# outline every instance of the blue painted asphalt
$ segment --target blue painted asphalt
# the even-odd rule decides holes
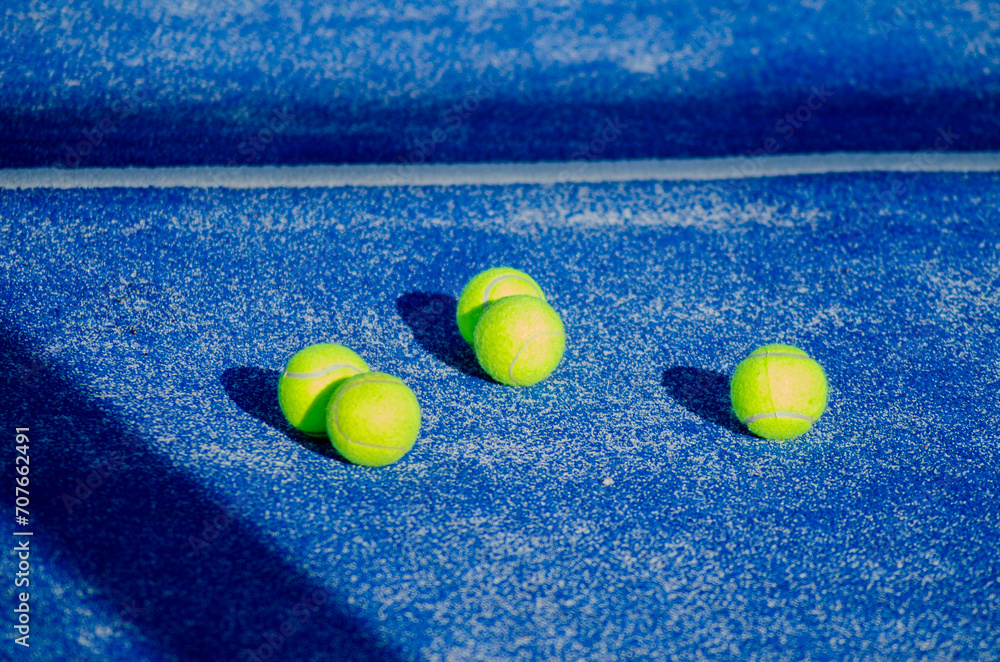
[[[6,428],[31,427],[37,645],[6,660],[247,660],[268,653],[285,660],[668,660],[1000,659],[998,471],[997,318],[1000,187],[996,174],[869,173],[775,178],[751,181],[233,191],[182,190],[0,191],[1,398]],[[419,397],[426,418],[416,448],[398,464],[380,470],[355,467],[285,426],[274,399],[278,372],[294,350],[320,340],[346,343],[377,369],[402,377]],[[455,297],[472,273],[500,263],[532,273],[564,318],[569,338],[565,361],[548,381],[519,391],[485,379],[452,324]],[[811,432],[795,444],[764,443],[746,434],[728,411],[727,380],[737,362],[757,345],[778,341],[800,345],[825,366],[831,382],[830,408]]]

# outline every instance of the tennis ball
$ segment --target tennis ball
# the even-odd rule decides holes
[[[734,413],[754,434],[767,439],[790,439],[805,433],[825,410],[828,394],[827,379],[821,366],[800,349],[789,345],[774,344],[758,348],[738,365],[731,380],[730,391]]]
[[[363,359],[350,349],[339,344],[319,343],[302,349],[289,359],[278,385],[278,401],[283,414],[293,427],[311,436],[324,436],[326,432],[326,408],[331,394],[344,378],[366,372],[370,369]]]
[[[501,383],[514,386],[530,386],[548,377],[560,362],[565,349],[565,330],[559,315],[542,299],[528,295],[513,295],[494,301],[483,313],[474,331],[474,351],[481,366],[492,378]]]
[[[414,446],[420,427],[421,413],[416,396],[406,384],[396,377],[381,372],[369,372],[349,378],[338,387],[331,398],[326,413],[327,430],[332,444],[341,455],[352,463],[372,467],[388,465],[400,459]]]
[[[463,289],[458,301],[456,316],[459,329],[462,336],[470,345],[474,342],[474,330],[485,308],[492,302],[511,295],[530,295],[545,300],[545,296],[538,284],[525,273],[512,268],[498,267],[485,270],[471,279]]]

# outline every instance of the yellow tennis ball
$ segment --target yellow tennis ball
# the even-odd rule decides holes
[[[338,387],[331,398],[326,413],[327,429],[333,447],[345,458],[355,464],[372,467],[384,466],[396,462],[411,450],[417,438],[421,422],[421,411],[415,394],[402,380],[384,373],[371,372],[350,377]]]
[[[734,413],[754,434],[767,439],[790,439],[807,432],[825,410],[828,396],[827,378],[821,366],[800,349],[789,345],[774,344],[758,348],[738,365],[731,380],[730,391]]]
[[[320,343],[302,349],[289,359],[278,385],[278,398],[280,407],[286,418],[293,427],[311,436],[326,436],[326,408],[333,391],[345,378],[369,371],[369,367],[361,357],[348,348],[338,344]]]
[[[456,314],[458,326],[462,337],[471,345],[474,341],[474,330],[483,312],[492,302],[511,295],[530,295],[545,300],[545,296],[538,284],[527,274],[514,268],[498,267],[485,270],[471,279],[463,289],[458,301]]]
[[[548,377],[561,361],[565,348],[566,337],[563,323],[554,309],[541,299],[530,295],[513,295],[494,301],[483,313],[474,331],[474,351],[481,366],[492,378],[501,383],[514,386],[530,386]]]

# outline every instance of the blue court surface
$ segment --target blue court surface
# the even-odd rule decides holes
[[[5,17],[6,56],[0,83],[0,395],[4,440],[2,504],[4,631],[0,660],[374,662],[1000,660],[1000,14],[995,4],[916,1],[841,7],[817,0],[782,9],[751,0],[730,3],[381,3],[149,2],[18,3]],[[398,463],[378,469],[355,466],[286,424],[276,400],[284,362],[303,346],[322,341],[348,344],[376,370],[400,376],[418,396],[424,416],[416,447]],[[500,385],[485,375],[455,326],[456,299],[469,277],[498,264],[520,268],[536,278],[567,327],[567,354],[551,378],[526,389]],[[810,432],[792,442],[765,441],[752,435],[730,412],[729,377],[748,352],[772,341],[799,345],[824,366],[830,382],[830,406]]]

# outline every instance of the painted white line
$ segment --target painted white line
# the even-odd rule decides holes
[[[61,188],[227,188],[231,189],[428,186],[588,183],[639,181],[703,181],[814,174],[876,172],[1000,172],[1000,152],[961,153],[918,152],[914,153],[833,153],[827,154],[724,158],[520,163],[441,164],[404,166],[400,165],[211,166],[139,168],[56,169],[52,168],[0,170],[0,189]]]

